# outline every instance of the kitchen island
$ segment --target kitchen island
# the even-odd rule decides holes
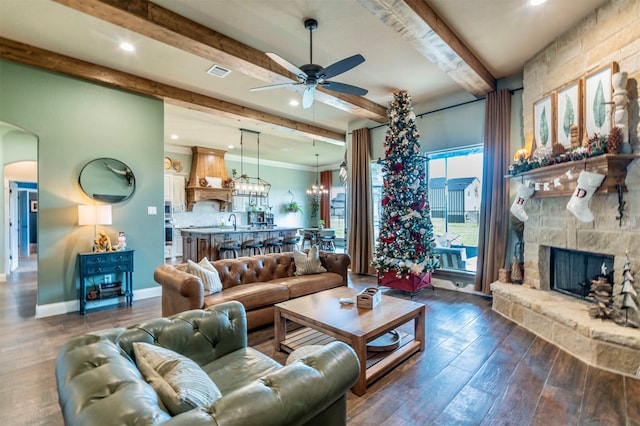
[[[183,249],[183,261],[191,260],[198,263],[204,256],[211,260],[216,260],[220,259],[218,247],[221,242],[229,240],[236,240],[241,243],[248,240],[258,240],[263,241],[269,238],[283,238],[296,236],[299,228],[288,228],[284,227],[270,228],[261,228],[257,227],[247,228],[239,227],[235,230],[231,227],[211,227],[207,228],[182,228],[181,230]],[[249,255],[249,253],[238,253],[241,255]]]

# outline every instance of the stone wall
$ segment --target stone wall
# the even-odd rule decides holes
[[[630,139],[634,153],[640,153],[640,144],[638,138],[640,131],[638,84],[640,77],[640,2],[636,0],[611,0],[586,18],[569,32],[561,36],[527,63],[523,75],[523,118],[526,142],[529,149],[533,139],[533,103],[561,86],[584,76],[587,72],[614,61],[618,63],[620,71],[628,72],[629,119]],[[640,162],[636,159],[630,168],[633,176],[627,177],[629,191],[624,195],[625,215],[621,225],[616,218],[618,214],[618,194],[598,194],[591,199],[590,208],[596,219],[590,223],[579,222],[565,207],[570,197],[531,199],[525,207],[530,218],[525,224],[525,262],[524,285],[533,288],[549,290],[549,259],[551,246],[614,255],[614,283],[620,283],[625,254],[627,250],[637,277],[640,277],[640,184]],[[633,322],[640,322],[640,316],[635,312]],[[619,288],[615,288],[614,293],[619,292]]]
[[[533,139],[533,103],[539,99],[568,83],[580,78],[590,71],[615,61],[619,66],[620,71],[628,72],[629,78],[627,88],[629,99],[629,121],[630,139],[634,146],[634,152],[640,152],[640,145],[638,141],[640,118],[639,120],[640,101],[638,97],[638,81],[640,77],[640,3],[636,0],[612,0],[593,12],[571,30],[559,37],[526,64],[523,73],[523,120],[526,145],[530,149]]]

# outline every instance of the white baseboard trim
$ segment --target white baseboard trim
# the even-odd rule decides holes
[[[42,305],[36,305],[35,314],[35,318],[40,318],[71,313],[79,311],[79,301],[77,300],[68,301]],[[134,290],[133,301],[156,297],[160,297],[162,294],[162,289],[159,285],[154,287],[137,290]],[[120,304],[122,299],[114,298],[104,300],[88,302],[87,308],[96,308]]]

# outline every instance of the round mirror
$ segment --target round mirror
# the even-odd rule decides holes
[[[116,203],[124,201],[132,196],[135,190],[135,178],[130,168],[125,164],[120,161],[110,158],[101,158],[90,161],[82,168],[79,178],[79,183],[84,193],[94,200],[111,203]]]

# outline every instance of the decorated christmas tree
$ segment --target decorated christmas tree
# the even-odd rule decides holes
[[[384,144],[385,158],[380,160],[384,175],[381,201],[380,228],[375,254],[372,263],[382,277],[393,278],[380,283],[387,286],[393,279],[404,280],[420,277],[423,286],[411,287],[411,292],[428,285],[430,281],[425,283],[424,275],[440,266],[434,250],[435,245],[428,198],[427,177],[427,160],[420,152],[419,133],[415,122],[416,116],[412,109],[410,96],[404,91],[395,93],[388,110],[389,123]]]

